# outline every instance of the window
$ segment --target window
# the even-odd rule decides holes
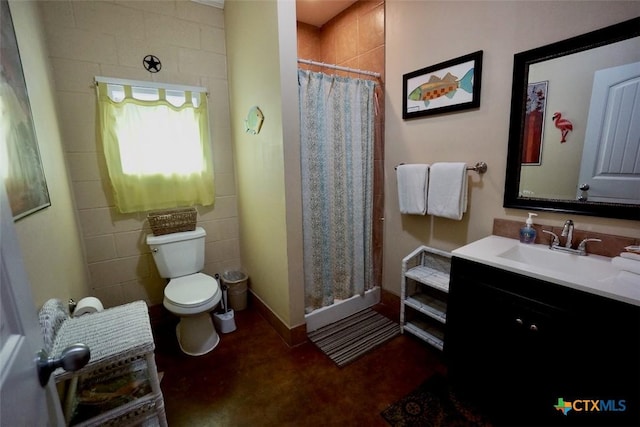
[[[183,88],[169,85],[161,87],[144,82],[127,82],[97,78],[98,98],[98,131],[103,147],[116,205],[121,212],[136,212],[197,204],[210,205],[214,200],[214,180],[208,122],[207,97],[204,88]]]

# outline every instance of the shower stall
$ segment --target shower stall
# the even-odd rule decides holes
[[[305,317],[308,331],[314,330],[376,304],[380,299],[380,291],[374,270],[373,241],[374,226],[379,226],[374,219],[374,196],[375,100],[377,83],[371,80],[332,75],[300,69],[298,75],[300,102],[302,200],[303,216],[303,253],[305,296]],[[333,68],[375,75],[374,73],[331,66]]]

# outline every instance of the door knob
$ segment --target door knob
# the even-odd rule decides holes
[[[581,193],[577,198],[578,201],[582,202],[586,202],[588,199],[588,190],[590,189],[590,185],[586,183],[584,183],[579,185],[579,189]]]
[[[90,350],[88,346],[84,344],[79,343],[68,347],[63,350],[59,358],[55,359],[48,356],[47,352],[43,349],[38,352],[36,360],[38,374],[41,386],[46,386],[52,372],[58,368],[62,368],[67,371],[77,371],[86,365],[90,358]]]

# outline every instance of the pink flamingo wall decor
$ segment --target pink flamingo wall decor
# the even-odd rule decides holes
[[[566,143],[566,138],[569,132],[573,130],[573,124],[569,120],[562,118],[561,113],[557,112],[553,114],[553,118],[555,125],[561,132],[562,137],[560,143]]]

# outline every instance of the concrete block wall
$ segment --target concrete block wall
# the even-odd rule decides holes
[[[216,201],[214,206],[198,207],[198,224],[207,230],[204,273],[211,274],[240,268],[239,234],[232,149],[230,134],[224,22],[223,10],[190,1],[61,1],[39,2],[41,20],[45,30],[63,142],[91,283],[91,294],[101,299],[106,307],[141,299],[152,305],[161,304],[166,280],[160,278],[145,241],[146,234],[150,232],[145,212],[134,214],[120,214],[114,205],[104,158],[96,138],[94,76],[100,76],[208,87],[210,120],[214,158]],[[146,54],[153,54],[163,62],[161,71],[154,74],[145,70],[141,62]]]

